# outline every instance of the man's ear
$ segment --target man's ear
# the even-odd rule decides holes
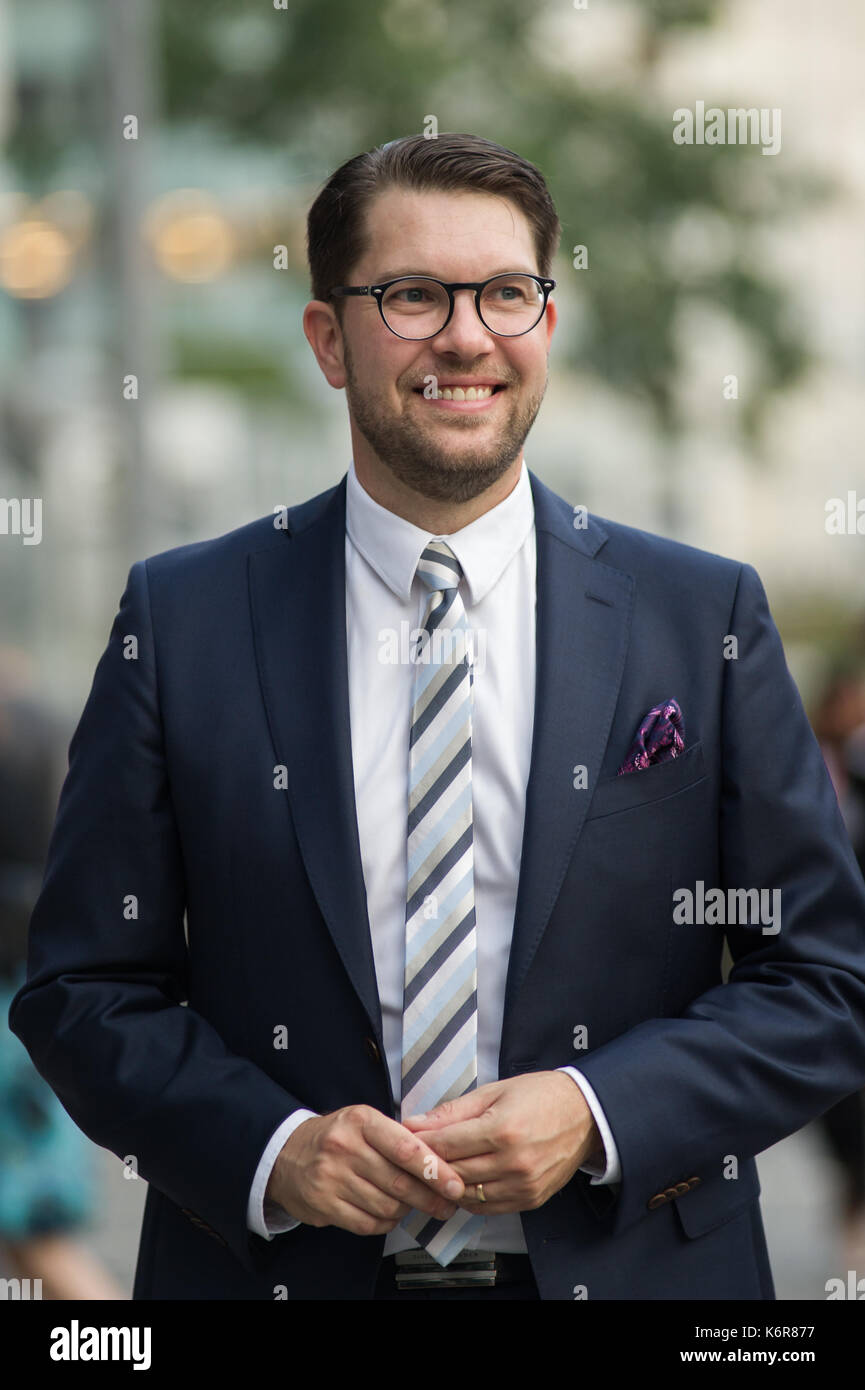
[[[545,322],[547,337],[547,346],[549,348],[554,330],[557,322],[557,309],[554,301],[549,298],[545,312]]]
[[[343,340],[342,331],[332,306],[323,301],[313,300],[306,305],[302,321],[304,333],[311,347],[319,366],[330,385],[337,389],[343,388],[347,382],[343,356]]]

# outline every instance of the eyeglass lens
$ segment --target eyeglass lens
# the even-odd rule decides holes
[[[388,326],[401,337],[421,339],[432,336],[441,330],[448,318],[449,302],[447,293],[436,281],[422,277],[400,279],[391,286],[382,297],[382,312]],[[526,332],[538,322],[544,310],[544,295],[538,284],[527,275],[513,274],[498,277],[488,283],[479,296],[481,319],[490,330],[504,336],[516,335]]]

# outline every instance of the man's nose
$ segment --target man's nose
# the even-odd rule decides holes
[[[438,351],[453,351],[466,358],[476,356],[495,347],[495,337],[482,322],[477,312],[474,292],[470,290],[456,290],[454,294],[454,309],[450,321],[432,341]]]

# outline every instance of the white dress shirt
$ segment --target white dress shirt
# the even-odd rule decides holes
[[[475,675],[472,720],[472,769],[474,884],[477,933],[477,1085],[497,1080],[507,972],[518,886],[533,729],[535,694],[536,537],[531,487],[525,459],[516,485],[503,501],[445,539],[463,568],[460,591],[474,640]],[[415,666],[407,654],[424,619],[429,593],[415,569],[432,535],[375,502],[358,480],[352,460],[347,476],[345,561],[347,646],[351,734],[358,830],[382,1020],[384,1049],[394,1096],[400,1098],[405,939],[408,746]],[[263,1153],[249,1195],[247,1225],[267,1240],[300,1224],[263,1195],[277,1156],[295,1127],[318,1112],[302,1109],[292,1112],[275,1131]],[[526,1253],[526,1245],[518,1212],[489,1216],[465,1248]],[[595,1184],[619,1182],[620,1166],[614,1139],[595,1093],[578,1068],[562,1066],[584,1093],[605,1145],[606,1168],[583,1165]],[[386,1237],[385,1256],[418,1244],[399,1226]],[[398,650],[395,662],[388,634]]]

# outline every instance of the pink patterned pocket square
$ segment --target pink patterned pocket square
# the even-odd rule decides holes
[[[650,709],[643,719],[636,736],[623,763],[618,770],[619,775],[646,768],[654,764],[670,760],[678,756],[684,749],[684,724],[682,712],[675,699],[669,699]]]

